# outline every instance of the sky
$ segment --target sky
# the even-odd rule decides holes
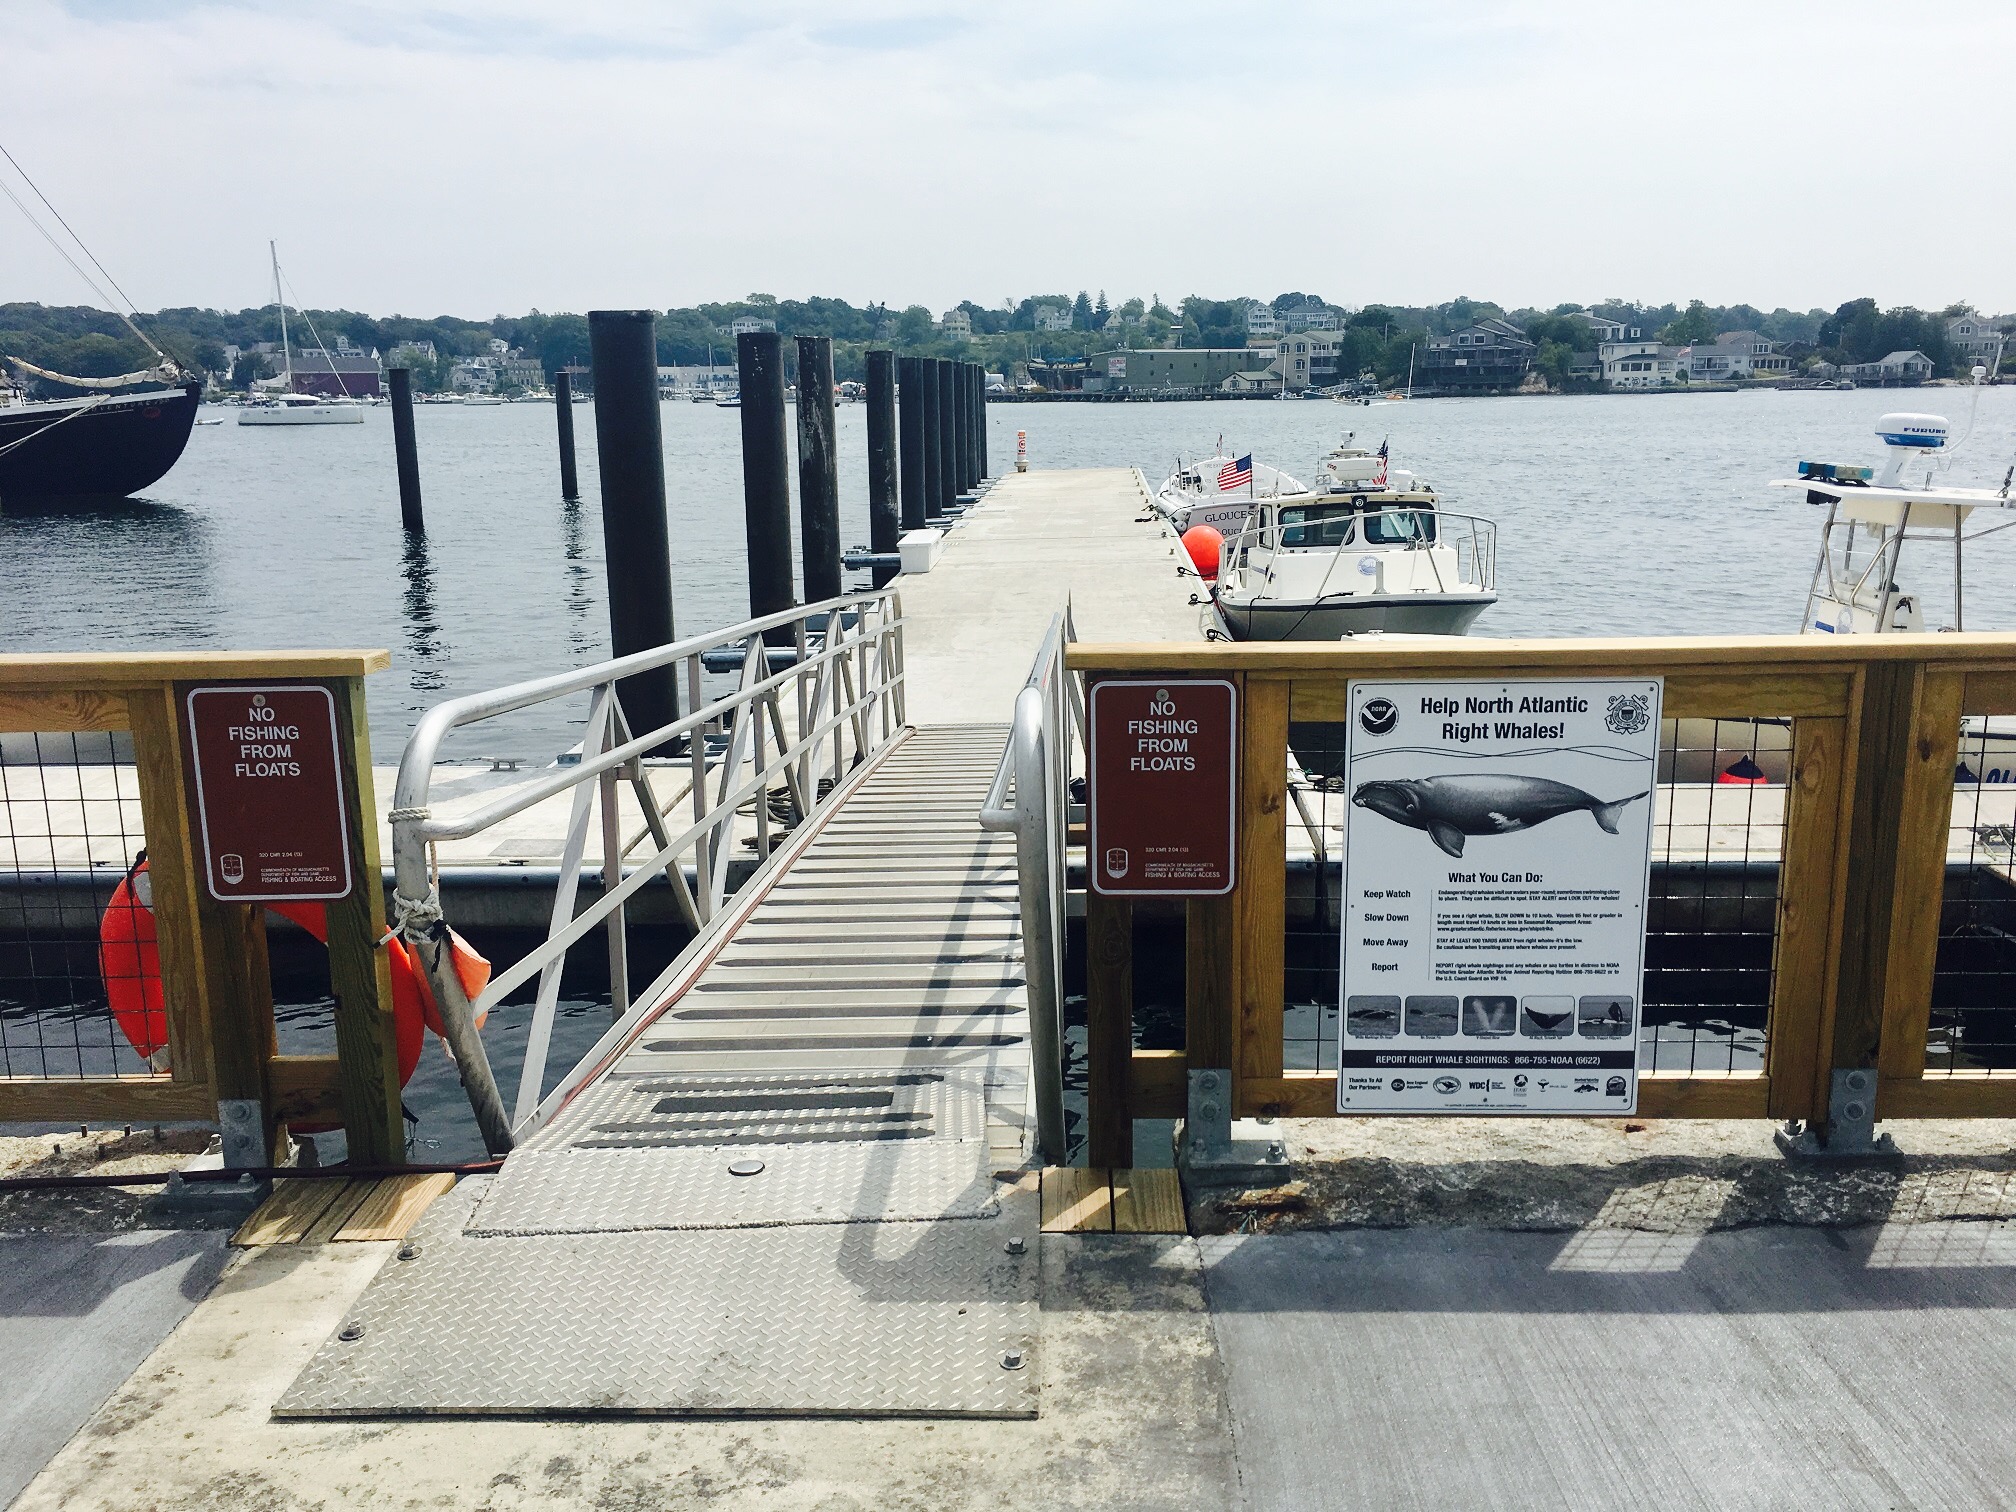
[[[1830,307],[1864,294],[1889,304],[2016,309],[2016,196],[1995,127],[2016,97],[2016,5],[2006,0],[1688,0],[1279,0],[1263,5],[1022,0],[1011,6],[642,0],[7,0],[0,138],[143,310],[180,305],[240,308],[270,299],[269,237],[301,302],[388,316],[667,307],[761,292],[943,307],[1056,292],[1227,298],[1303,290],[1343,305],[1488,297],[1510,308],[1615,299]],[[96,303],[74,272],[0,199],[0,302]]]

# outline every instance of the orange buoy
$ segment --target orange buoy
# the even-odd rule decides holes
[[[1200,578],[1207,582],[1215,582],[1218,576],[1223,540],[1221,532],[1209,525],[1200,523],[1191,526],[1182,533],[1181,541]]]
[[[1766,783],[1768,779],[1766,774],[1749,755],[1745,754],[1716,776],[1716,783],[1723,785],[1757,785]]]
[[[100,923],[100,967],[110,1007],[122,1033],[137,1052],[158,1070],[167,1070],[168,1031],[147,863],[143,858],[116,888]],[[409,1082],[419,1059],[426,1028],[442,1034],[440,1016],[431,990],[411,951],[401,939],[388,940],[398,1066],[401,1086]],[[458,978],[471,1001],[478,997],[490,978],[490,963],[451,930],[450,945]],[[326,907],[314,902],[281,902],[265,905],[327,945]]]

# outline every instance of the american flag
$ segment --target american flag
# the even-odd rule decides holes
[[[1374,480],[1375,485],[1383,487],[1387,483],[1388,473],[1388,443],[1387,439],[1382,439],[1382,443],[1377,454],[1379,465]]]
[[[1245,457],[1225,464],[1218,475],[1218,487],[1221,492],[1228,492],[1242,486],[1250,485],[1253,481],[1252,458],[1250,454]]]

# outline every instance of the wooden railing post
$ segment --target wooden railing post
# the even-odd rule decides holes
[[[327,906],[328,945],[348,1159],[355,1164],[387,1165],[404,1163],[404,1134],[389,956],[380,943],[387,931],[365,699],[362,678],[342,678],[327,684],[335,697],[344,806],[351,817],[351,871],[357,882],[350,896]]]
[[[1287,748],[1291,684],[1288,680],[1241,676],[1237,884],[1232,899],[1234,1025],[1230,1064],[1234,1076],[1233,1116],[1273,1115],[1275,1095],[1248,1096],[1244,1083],[1253,1082],[1276,1088],[1284,1073]],[[1189,1065],[1201,1066],[1193,1050]]]

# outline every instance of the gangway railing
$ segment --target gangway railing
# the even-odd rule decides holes
[[[487,1148],[501,1155],[538,1110],[567,952],[600,925],[606,934],[612,1008],[619,1021],[654,1004],[725,903],[740,811],[752,803],[756,855],[768,858],[776,829],[796,826],[819,812],[844,775],[893,740],[905,725],[901,599],[892,587],[800,607],[631,656],[444,702],[425,714],[403,751],[390,818],[395,879],[392,928],[416,951],[427,977]],[[430,854],[437,843],[465,839],[565,793],[572,801],[548,935],[541,945],[493,977],[472,1003],[457,973]],[[433,813],[430,783],[449,734],[533,706],[585,696],[589,705],[579,757],[454,817]],[[697,939],[641,994],[629,988],[625,907],[661,875]],[[509,1114],[476,1029],[482,1015],[536,976],[538,985],[523,1067]],[[684,690],[686,712],[647,730],[633,729],[618,692],[624,680],[669,667]],[[600,837],[601,894],[576,911],[591,837]],[[709,696],[702,675],[725,662],[736,675],[732,690]],[[785,817],[772,819],[772,796],[781,798]]]
[[[1067,840],[1074,729],[1082,744],[1085,728],[1083,696],[1075,678],[1065,667],[1065,648],[1077,639],[1069,602],[1050,622],[1025,685],[1017,695],[1010,735],[979,817],[983,829],[1014,834],[1039,1148],[1049,1163],[1064,1164],[1066,1156],[1062,1087],[1062,1038]]]

